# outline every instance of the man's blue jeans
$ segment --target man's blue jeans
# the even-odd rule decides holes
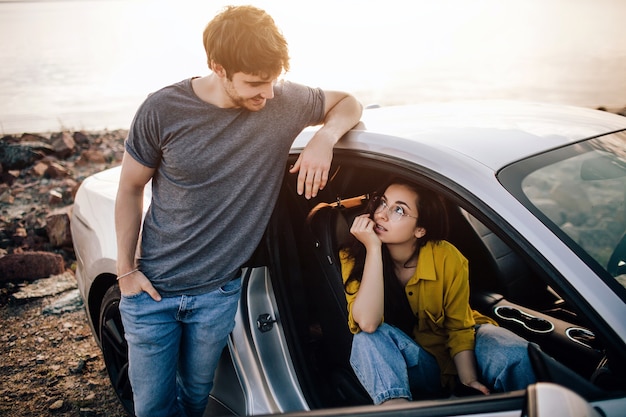
[[[164,297],[157,303],[145,292],[130,296],[121,296],[120,310],[128,344],[129,366],[129,376],[134,398],[135,413],[137,417],[202,416],[208,402],[208,396],[213,386],[213,379],[220,355],[234,326],[234,319],[241,291],[241,279],[237,278],[211,293],[191,296]]]
[[[434,357],[419,346],[415,341],[400,330],[390,325],[384,323],[373,333],[360,332],[354,335],[350,361],[355,373],[375,404],[380,404],[390,399],[397,398],[413,399],[411,390],[433,396],[442,394],[440,379],[440,369]],[[527,385],[535,382],[535,376],[531,366],[527,351],[528,342],[506,329],[488,324],[477,326],[475,352],[477,360],[479,380],[495,391],[501,392],[526,388]]]

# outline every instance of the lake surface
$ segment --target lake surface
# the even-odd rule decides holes
[[[202,38],[203,27],[223,5],[252,3],[270,12],[289,41],[292,67],[286,78],[314,86],[353,92],[363,103],[389,105],[416,102],[485,99],[508,99],[538,101],[593,107],[621,108],[626,106],[626,1],[620,0],[319,0],[307,2],[283,0],[235,1],[179,0],[47,0],[39,1],[0,1],[0,133],[42,132],[63,130],[128,128],[137,107],[149,92],[187,77],[207,74]]]

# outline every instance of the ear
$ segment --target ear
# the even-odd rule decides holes
[[[218,76],[222,78],[226,77],[226,71],[222,65],[215,62],[216,61],[211,61],[210,65],[210,69]]]
[[[426,233],[426,229],[422,227],[416,227],[415,229],[414,236],[419,239],[420,238],[422,238]]]

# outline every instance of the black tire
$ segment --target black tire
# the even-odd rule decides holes
[[[124,334],[124,329],[119,311],[120,293],[118,285],[114,285],[107,290],[102,300],[99,324],[99,330],[104,361],[113,388],[124,409],[129,415],[134,416],[133,397],[128,374],[128,349]]]

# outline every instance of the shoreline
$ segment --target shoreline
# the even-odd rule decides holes
[[[15,130],[13,129],[5,131],[2,121],[0,124],[0,139],[9,136],[17,137],[28,134],[36,135],[46,137],[65,131],[74,132],[78,131],[93,134],[104,134],[108,132],[126,131],[130,128],[130,123],[123,123],[126,127],[95,127],[91,128],[66,126],[66,124],[59,120],[59,127],[54,129],[23,129]],[[603,105],[591,106],[585,106],[570,104],[561,104],[572,107],[587,108],[604,111],[624,116],[626,116],[626,98],[623,106],[607,106]],[[363,105],[376,105],[380,104],[383,107],[389,107],[399,105],[424,104],[429,102],[411,102],[394,104],[384,103],[379,103],[372,102]],[[514,100],[502,99],[506,101],[524,101],[551,104],[560,104],[556,103],[528,100]],[[458,100],[462,102],[482,101],[480,100],[467,99],[469,100]],[[487,101],[500,101],[497,99],[484,99]],[[81,126],[80,122],[76,125]],[[431,103],[437,103],[436,100]],[[35,122],[34,125],[39,124]]]

